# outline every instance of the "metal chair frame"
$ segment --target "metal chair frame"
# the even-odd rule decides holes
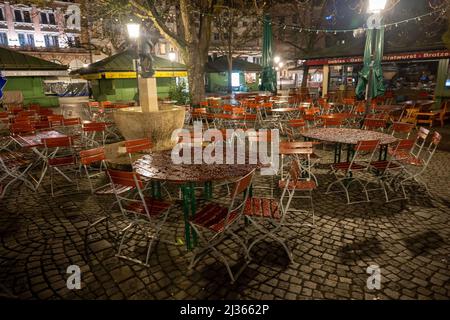
[[[359,177],[355,177],[356,173],[362,176],[369,171],[370,165],[374,158],[380,143],[379,139],[371,141],[359,141],[356,146],[354,155],[351,161],[346,163],[339,163],[331,166],[331,171],[335,176],[336,180],[328,186],[326,194],[337,193],[342,193],[342,191],[331,192],[332,187],[337,184],[341,186],[346,194],[347,204],[353,204],[366,202],[370,202],[370,200],[365,181]],[[361,186],[366,197],[366,201],[351,201],[350,198],[349,188],[354,183],[359,183]],[[339,176],[340,171],[344,173],[343,177]]]
[[[219,217],[219,221],[215,215],[205,215],[206,223],[215,223],[212,225],[202,224],[202,211],[196,214],[196,217],[192,218],[189,223],[199,237],[199,246],[195,249],[188,269],[192,270],[195,266],[204,256],[210,252],[217,258],[222,261],[226,268],[232,283],[234,283],[247,265],[247,261],[235,275],[231,270],[230,265],[226,258],[216,247],[224,241],[230,235],[244,250],[246,259],[248,262],[248,249],[244,240],[237,235],[234,230],[244,215],[245,204],[246,205],[255,171],[254,170],[234,183],[234,187],[228,207],[225,207],[217,204],[217,208],[226,211],[225,217]],[[215,225],[223,226],[218,229],[214,229]],[[238,196],[242,196],[242,201],[238,200]],[[204,207],[205,210],[209,207]]]

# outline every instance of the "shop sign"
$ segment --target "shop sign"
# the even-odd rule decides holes
[[[392,61],[399,61],[418,60],[439,59],[450,58],[450,52],[445,50],[441,51],[420,52],[410,53],[391,54],[383,56],[383,61],[389,62]],[[363,57],[346,57],[342,58],[320,59],[309,60],[307,63],[308,66],[326,65],[331,65],[354,64],[363,63]]]

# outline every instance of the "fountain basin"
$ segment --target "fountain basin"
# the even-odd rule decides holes
[[[141,107],[133,107],[117,110],[114,114],[115,121],[118,128],[126,140],[131,140],[145,138],[150,138],[153,144],[153,150],[157,151],[168,150],[172,149],[178,141],[171,141],[172,134],[175,130],[183,128],[185,117],[185,108],[170,105],[168,106],[160,106],[158,111],[150,112],[143,112]]]

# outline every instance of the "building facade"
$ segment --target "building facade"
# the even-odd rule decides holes
[[[81,40],[85,30],[82,30],[80,5],[72,1],[53,1],[50,7],[40,8],[34,5],[13,4],[3,0],[0,4],[0,46],[6,47],[12,49],[53,62],[69,66],[70,70],[81,68],[85,65],[91,63],[92,56],[87,48],[83,48]]]

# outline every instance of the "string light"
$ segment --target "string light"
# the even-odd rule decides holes
[[[368,30],[370,28],[364,27],[353,29],[340,29],[336,30],[322,29],[318,29],[304,28],[299,26],[283,24],[275,22],[270,20],[269,25],[273,25],[281,27],[285,30],[288,27],[292,28],[292,30],[299,30],[299,32],[305,31],[308,32],[314,32],[318,34],[322,32],[323,33],[332,33],[336,35],[338,33],[359,32],[357,33],[363,32]],[[448,9],[442,9],[431,12],[415,17],[396,22],[383,25],[380,27],[384,27],[386,30],[390,30],[392,26],[399,27],[399,25],[408,23],[412,21],[422,21],[423,17],[431,16],[437,13],[444,14]],[[264,22],[264,17],[263,20]]]

